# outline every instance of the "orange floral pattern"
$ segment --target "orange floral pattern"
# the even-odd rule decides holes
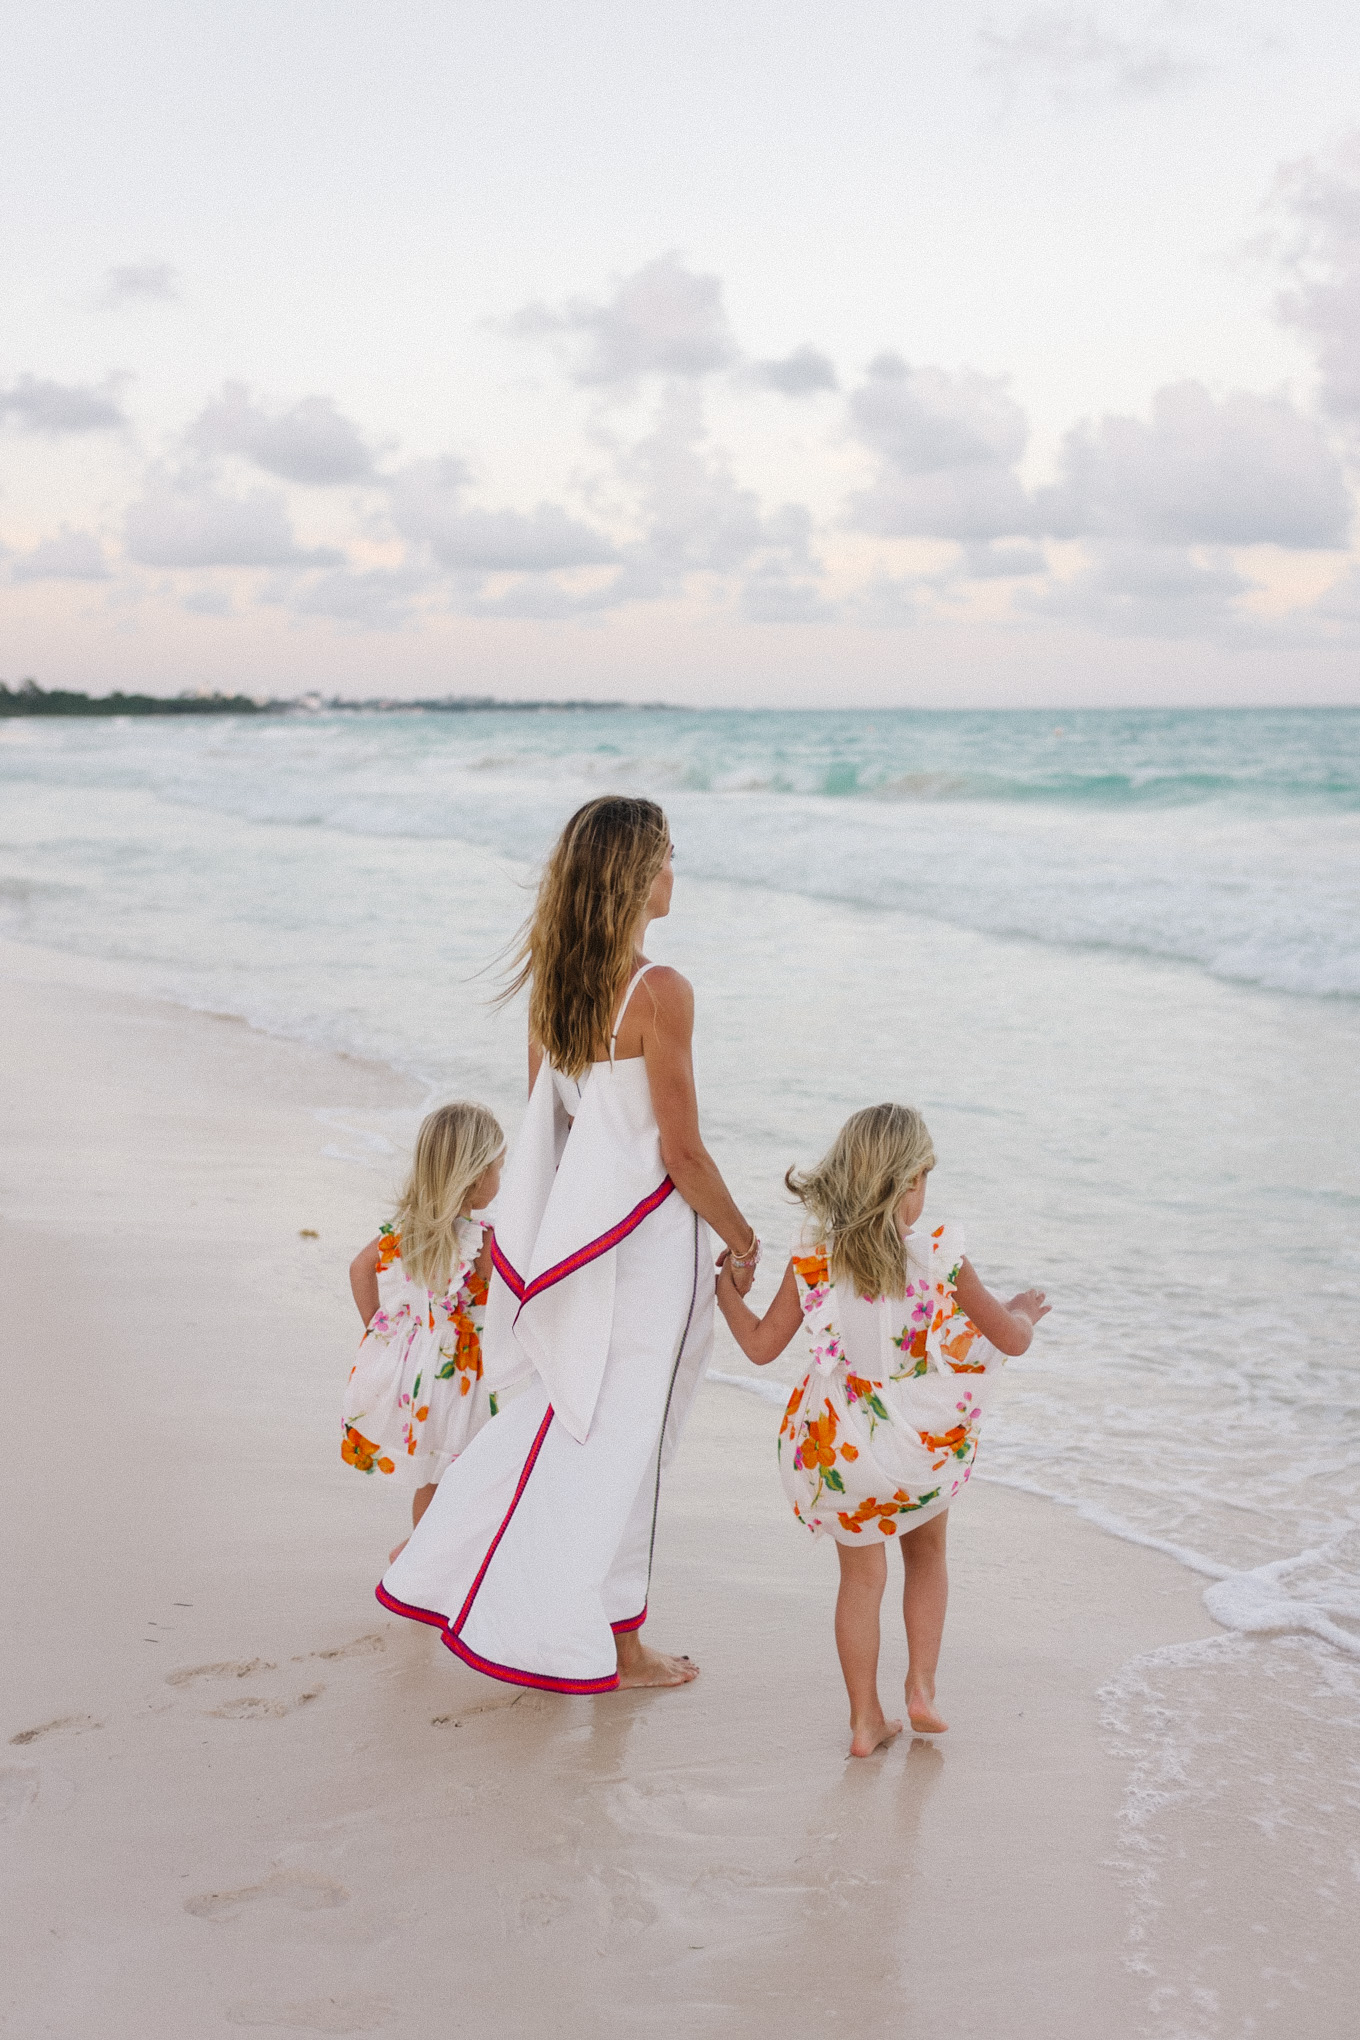
[[[389,1457],[380,1455],[380,1448],[375,1442],[367,1439],[352,1426],[346,1425],[344,1429],[341,1452],[344,1463],[354,1466],[359,1472],[370,1473],[376,1470],[390,1475],[395,1469],[394,1461]]]
[[[364,1334],[344,1397],[342,1459],[360,1471],[392,1474],[400,1467],[417,1487],[435,1482],[497,1408],[483,1384],[481,1337],[489,1285],[474,1265],[482,1246],[483,1228],[474,1221],[458,1220],[456,1260],[442,1295],[419,1287],[407,1277],[402,1263],[400,1237],[391,1225],[381,1227],[376,1260],[380,1305]]]
[[[853,1309],[841,1309],[824,1248],[801,1249],[791,1258],[813,1362],[791,1395],[779,1429],[781,1478],[797,1515],[810,1531],[847,1543],[893,1538],[946,1509],[971,1476],[984,1406],[1002,1359],[965,1316],[954,1293],[964,1253],[956,1230],[941,1225],[925,1241],[907,1240],[907,1293],[902,1299],[854,1299]],[[960,1373],[973,1377],[968,1387],[955,1379]]]

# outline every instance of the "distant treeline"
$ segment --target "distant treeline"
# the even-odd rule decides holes
[[[116,692],[106,696],[91,696],[79,691],[45,690],[29,679],[13,690],[0,682],[0,717],[31,716],[127,716],[209,714],[255,714],[264,712],[274,704],[263,704],[243,695],[182,695],[171,698]]]
[[[183,693],[173,698],[117,692],[98,697],[74,690],[45,690],[30,678],[13,689],[0,681],[0,717],[33,716],[144,716],[310,712],[466,712],[478,710],[526,711],[616,709],[639,705],[613,701],[587,700],[545,701],[501,701],[487,695],[413,700],[390,698],[359,700],[320,697],[314,694],[294,699],[260,699],[238,694]],[[641,704],[646,707],[658,707],[664,704]]]

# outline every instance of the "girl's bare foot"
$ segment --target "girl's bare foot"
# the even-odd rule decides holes
[[[880,1715],[875,1719],[859,1725],[852,1723],[852,1739],[849,1756],[859,1758],[868,1757],[904,1731],[902,1721],[886,1719]]]
[[[404,1550],[410,1538],[404,1538],[389,1552],[389,1563],[394,1562]]]
[[[676,1687],[693,1681],[699,1675],[699,1668],[688,1656],[660,1653],[640,1644],[634,1634],[628,1638],[628,1647],[624,1649],[622,1638],[618,1652],[619,1688]]]
[[[948,1726],[936,1709],[933,1696],[920,1691],[913,1693],[909,1687],[907,1693],[907,1705],[908,1717],[914,1732],[924,1736],[947,1732]]]

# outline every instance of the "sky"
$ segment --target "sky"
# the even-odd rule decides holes
[[[1354,515],[1360,428],[1360,12],[1337,1],[1027,6],[1023,0],[674,0],[672,5],[431,0],[204,0],[202,5],[29,0],[9,11],[0,81],[0,679],[88,689],[623,699],[774,706],[1360,703],[1360,566]]]

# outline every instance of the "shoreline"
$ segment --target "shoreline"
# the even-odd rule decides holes
[[[226,1019],[104,987],[62,952],[0,947],[6,1140],[0,1236],[26,1356],[10,1405],[20,1452],[0,1507],[15,1560],[0,1596],[9,1665],[0,1770],[0,1858],[20,1936],[7,2012],[15,2033],[133,2035],[428,2031],[454,1987],[470,2031],[745,2037],[810,2012],[866,2031],[1090,2040],[1093,2003],[1111,2040],[1192,2026],[1193,1993],[1148,1937],[1133,1806],[1146,1744],[1115,1754],[1103,1716],[1177,1650],[1246,1662],[1253,1648],[1210,1623],[1194,1575],[1039,1498],[979,1480],[953,1525],[955,1586],[940,1689],[952,1732],[937,1744],[907,1735],[880,1758],[849,1765],[831,1627],[832,1555],[800,1539],[780,1491],[765,1401],[707,1383],[665,1490],[652,1601],[657,1642],[694,1651],[706,1675],[682,1693],[560,1700],[484,1681],[375,1605],[372,1592],[403,1506],[339,1463],[339,1395],[357,1335],[343,1273],[385,1193],[384,1170],[323,1153],[328,1131],[419,1111],[414,1079]],[[1310,1998],[1290,1997],[1292,2035],[1334,2033],[1347,1979],[1313,1974]],[[1158,1860],[1160,1910],[1195,1931],[1194,1867],[1167,1847]],[[1182,2026],[1153,2024],[1143,1964],[1181,2002]],[[884,1700],[904,1667],[889,1603],[885,1609]],[[1224,1812],[1235,1829],[1252,1811],[1240,1794]]]

